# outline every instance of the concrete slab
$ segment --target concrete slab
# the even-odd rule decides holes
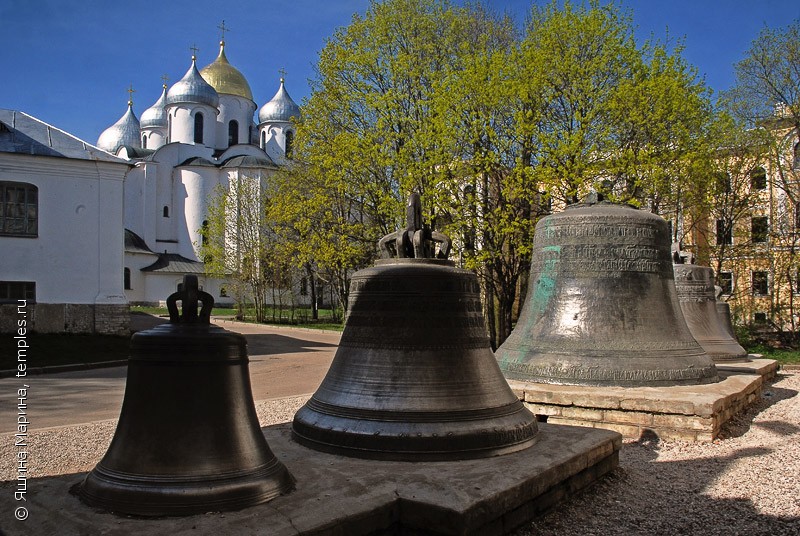
[[[611,431],[542,424],[537,443],[525,451],[486,459],[451,462],[384,462],[355,459],[312,451],[293,442],[290,437],[290,425],[286,423],[262,429],[271,447],[297,480],[296,491],[265,504],[235,512],[216,513],[180,518],[143,519],[118,516],[87,507],[68,491],[85,477],[85,473],[29,480],[28,485],[28,517],[25,521],[3,520],[2,534],[15,535],[42,534],[77,535],[81,534],[130,535],[268,534],[275,536],[318,535],[417,534],[490,536],[505,534],[593,482],[617,466],[621,436]],[[12,481],[2,486],[2,496],[12,496]]]
[[[539,384],[509,380],[510,387],[531,411],[549,423],[574,425],[613,430],[631,438],[639,438],[646,432],[652,432],[662,438],[696,441],[711,441],[717,437],[724,423],[757,399],[766,380],[776,375],[777,361],[765,359],[753,359],[752,361],[718,366],[721,381],[713,384],[665,387],[640,387],[632,388]]]

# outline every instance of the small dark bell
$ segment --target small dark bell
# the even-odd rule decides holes
[[[196,276],[186,276],[182,289],[168,298],[172,322],[133,335],[124,400],[114,437],[104,457],[89,474],[79,488],[79,498],[89,505],[118,513],[148,516],[171,516],[240,509],[267,501],[293,489],[293,478],[272,453],[260,429],[251,393],[245,337],[208,324],[213,297],[198,290]],[[178,317],[176,300],[183,301],[184,315]],[[198,318],[197,298],[203,300],[203,309]]]
[[[719,314],[714,283],[714,273],[711,268],[690,264],[674,264],[676,290],[683,314],[692,335],[716,363],[738,361],[747,360],[747,352],[737,342]],[[730,318],[728,310],[728,323]]]
[[[545,217],[536,225],[528,293],[515,329],[495,354],[506,378],[541,383],[610,386],[660,386],[711,383],[719,380],[713,362],[691,335],[681,312],[674,285],[669,233],[666,220],[630,206],[596,201],[572,206],[560,213]]]
[[[421,225],[416,198],[411,197],[408,228],[383,238],[379,244],[401,258],[380,260],[375,266],[355,273],[351,281],[348,314],[338,351],[319,389],[294,417],[293,437],[303,445],[318,450],[357,457],[393,460],[452,460],[492,456],[521,450],[533,444],[537,430],[535,418],[514,395],[494,360],[484,326],[477,277],[471,272],[455,268],[446,258],[450,239]],[[438,253],[434,253],[434,243],[443,244]]]

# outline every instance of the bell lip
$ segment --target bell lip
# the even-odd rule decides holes
[[[410,264],[423,265],[431,265],[438,266],[455,267],[455,262],[447,259],[429,258],[390,258],[386,259],[379,259],[375,261],[374,266],[406,265]]]
[[[279,496],[288,494],[296,489],[296,480],[286,467],[273,455],[272,459],[256,468],[227,474],[179,477],[164,475],[127,474],[105,468],[101,461],[85,478],[70,489],[85,505],[119,515],[145,517],[179,517],[201,514],[211,511],[235,511],[265,503]]]

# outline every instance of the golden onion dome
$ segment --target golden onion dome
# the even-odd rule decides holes
[[[250,87],[247,81],[240,71],[239,71],[228,62],[224,49],[225,43],[221,40],[219,55],[212,63],[201,69],[200,74],[219,94],[229,94],[246,98],[252,101],[253,97]]]

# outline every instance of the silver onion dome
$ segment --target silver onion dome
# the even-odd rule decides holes
[[[149,108],[142,113],[140,120],[140,126],[142,129],[147,128],[166,128],[167,124],[167,115],[165,109],[167,90],[167,86],[163,85],[162,93],[159,99]]]
[[[129,101],[126,113],[113,125],[107,128],[99,137],[97,143],[97,147],[114,154],[120,146],[126,145],[134,147],[140,147],[140,123],[132,111],[132,102]]]
[[[167,93],[166,98],[166,105],[182,103],[195,103],[206,104],[216,108],[219,104],[219,97],[217,91],[207,82],[203,78],[197,69],[195,57],[193,57],[191,66],[183,78],[172,86]]]
[[[263,106],[259,111],[258,117],[260,123],[271,122],[289,122],[292,117],[300,117],[300,108],[291,98],[285,88],[284,79],[281,77],[279,90],[272,99]]]

